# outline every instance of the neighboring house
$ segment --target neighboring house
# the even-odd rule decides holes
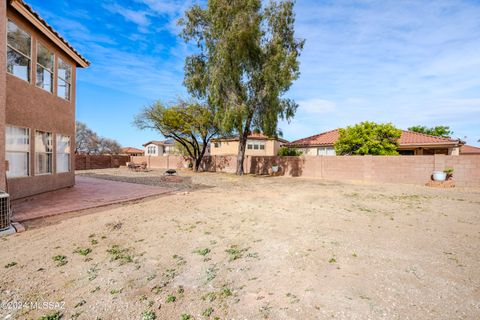
[[[121,154],[132,156],[143,156],[144,154],[144,150],[139,149],[132,147],[126,147],[121,149]]]
[[[248,136],[245,155],[260,156],[276,156],[280,147],[284,144],[289,142],[279,138],[268,137],[262,134],[254,133]],[[210,148],[210,155],[234,155],[238,154],[239,142],[239,137],[234,137],[232,138],[221,138],[211,139]]]
[[[415,132],[402,130],[402,134],[398,141],[399,146],[397,151],[402,155],[429,155],[438,154],[459,155],[461,146],[463,145],[463,141],[448,138],[438,137]],[[305,155],[312,156],[318,156],[323,155],[328,156],[332,156],[336,155],[334,147],[334,143],[339,139],[339,129],[329,131],[288,143],[286,146],[298,149]]]
[[[174,140],[168,139],[167,140],[161,141],[150,141],[144,144],[143,143],[145,156],[159,156],[174,155],[178,155],[179,153],[175,144]]]
[[[13,199],[71,186],[75,184],[73,148],[75,142],[76,67],[85,68],[90,63],[83,57],[59,34],[25,3],[20,0],[0,1],[0,145],[4,152],[0,152],[0,188],[8,191]]]
[[[462,145],[460,148],[460,155],[480,155],[480,148],[468,145]]]

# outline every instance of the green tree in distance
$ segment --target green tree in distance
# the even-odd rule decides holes
[[[442,137],[449,138],[453,135],[453,131],[450,131],[450,130],[449,126],[441,126],[429,127],[423,126],[417,125],[419,126],[413,126],[408,128],[409,132],[410,131],[436,136]]]
[[[134,124],[141,129],[153,129],[158,131],[166,138],[170,138],[174,140],[182,147],[181,150],[187,154],[192,159],[194,171],[198,171],[202,160],[205,154],[210,139],[219,132],[213,114],[208,106],[197,102],[191,102],[180,100],[171,104],[165,104],[158,101],[147,107],[139,114],[135,117]]]
[[[242,176],[247,137],[254,130],[262,131],[266,136],[276,136],[279,118],[289,120],[294,116],[297,106],[294,101],[283,97],[292,84],[299,76],[299,63],[298,58],[305,42],[294,36],[294,0],[274,1],[262,8],[262,0],[209,0],[205,8],[195,5],[190,8],[179,22],[183,29],[181,35],[186,42],[194,42],[198,49],[197,53],[187,57],[185,64],[185,76],[184,83],[189,93],[213,106],[215,117],[224,132],[236,132],[239,137],[239,144],[236,173]]]
[[[398,155],[397,149],[398,145],[397,141],[401,135],[401,131],[389,123],[385,124],[378,124],[374,122],[365,121],[355,125],[344,128],[339,130],[339,138],[334,145],[335,150],[337,155]]]

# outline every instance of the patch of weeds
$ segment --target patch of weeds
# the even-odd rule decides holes
[[[86,302],[85,300],[84,300],[82,300],[76,304],[74,308],[77,308],[82,306],[87,303]]]
[[[70,320],[75,320],[79,318],[82,312],[77,312],[73,314],[72,314],[70,318]]]
[[[159,285],[155,285],[151,290],[152,292],[156,294],[160,294],[165,286],[167,285],[163,283]]]
[[[177,265],[180,265],[178,266],[186,264],[186,262],[184,258],[178,255],[173,255],[172,258],[176,260]]]
[[[115,223],[110,223],[106,224],[106,227],[110,229],[111,231],[120,230],[122,228],[123,224],[122,222],[119,222]]]
[[[97,245],[98,244],[98,240],[94,239],[90,239],[92,240],[90,241],[92,245]]]
[[[229,255],[229,261],[233,261],[239,259],[243,257],[244,252],[245,252],[249,249],[241,249],[236,245],[231,245],[229,249],[225,250]]]
[[[175,269],[167,269],[163,274],[164,277],[169,280],[172,280],[177,274]]]
[[[120,261],[120,264],[124,264],[129,263],[133,261],[133,259],[131,255],[129,255],[129,250],[125,248],[122,248],[118,245],[112,245],[110,249],[106,251],[112,256],[111,261]]]
[[[300,300],[297,296],[291,293],[287,293],[286,296],[286,297],[290,299],[290,302],[291,304],[298,303]]]
[[[269,318],[269,315],[272,308],[271,307],[269,304],[266,304],[261,307],[260,307],[259,311],[263,317],[265,319]]]
[[[38,320],[60,320],[63,316],[63,314],[58,311],[55,312],[47,315],[46,315],[39,317]]]
[[[256,252],[252,252],[254,253],[249,253],[248,252],[247,257],[252,258],[258,259],[259,258],[259,254]]]
[[[153,275],[149,275],[146,279],[148,281],[150,281],[156,278],[156,274],[151,274]]]
[[[119,294],[123,292],[123,288],[119,288],[121,289],[112,289],[110,292],[110,294],[114,295]]]
[[[356,257],[355,258],[359,256],[354,252],[352,254],[352,257]]]
[[[214,310],[214,309],[210,307],[206,309],[205,309],[202,314],[202,316],[206,317],[210,317]]]
[[[177,292],[179,295],[183,295],[185,291],[183,286],[179,286],[178,290],[177,288]]]
[[[194,253],[196,253],[202,256],[206,256],[211,250],[208,248],[199,248],[194,251]]]
[[[217,273],[218,269],[217,269],[213,266],[214,267],[209,267],[206,271],[206,278],[207,282],[208,282],[214,279],[217,275]]]
[[[154,320],[156,319],[156,315],[154,311],[150,310],[147,310],[142,312],[141,317],[142,320]]]
[[[176,301],[176,296],[172,295],[168,295],[166,299],[166,303],[172,303]]]
[[[142,302],[147,300],[148,299],[146,295],[145,294],[141,296],[140,295],[139,301]]]
[[[17,265],[17,262],[13,261],[8,263],[3,267],[5,268],[9,268],[13,267]]]
[[[231,289],[226,285],[224,285],[220,291],[220,296],[223,298],[229,297],[233,295],[233,293]]]
[[[67,257],[63,255],[57,255],[53,257],[52,258],[52,259],[56,264],[57,267],[59,267],[67,264],[68,262]]]
[[[91,292],[92,293],[94,293],[100,290],[100,287],[98,286],[94,288]]]
[[[202,300],[212,302],[216,300],[217,296],[215,292],[210,292],[202,296]]]
[[[332,264],[337,262],[337,261],[335,257],[336,256],[332,256],[329,260],[328,262]]]
[[[191,315],[187,314],[182,314],[180,318],[182,320],[192,320],[194,319]]]
[[[92,249],[87,247],[85,248],[79,247],[72,252],[80,255],[85,256],[86,256],[93,251],[92,250]]]
[[[87,270],[87,274],[89,275],[88,280],[91,281],[97,278],[99,269],[98,270],[97,265],[95,265],[93,266]]]

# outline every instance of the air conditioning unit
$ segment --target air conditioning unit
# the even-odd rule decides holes
[[[4,192],[0,192],[0,231],[6,230],[6,229],[10,228],[11,224],[11,216],[10,201],[9,194]]]

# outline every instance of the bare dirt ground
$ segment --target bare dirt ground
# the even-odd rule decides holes
[[[195,185],[213,186],[188,191],[184,189],[173,195],[120,206],[71,218],[1,239],[0,266],[2,273],[0,280],[1,318],[35,319],[58,311],[67,319],[263,319],[480,319],[480,189],[436,189],[407,185],[351,183],[294,178],[238,177],[226,174],[194,174],[181,172]],[[13,310],[14,302],[59,302],[57,310],[40,309],[35,305]],[[122,175],[122,171],[102,170],[103,174]],[[161,172],[155,171],[148,174],[160,176]]]

